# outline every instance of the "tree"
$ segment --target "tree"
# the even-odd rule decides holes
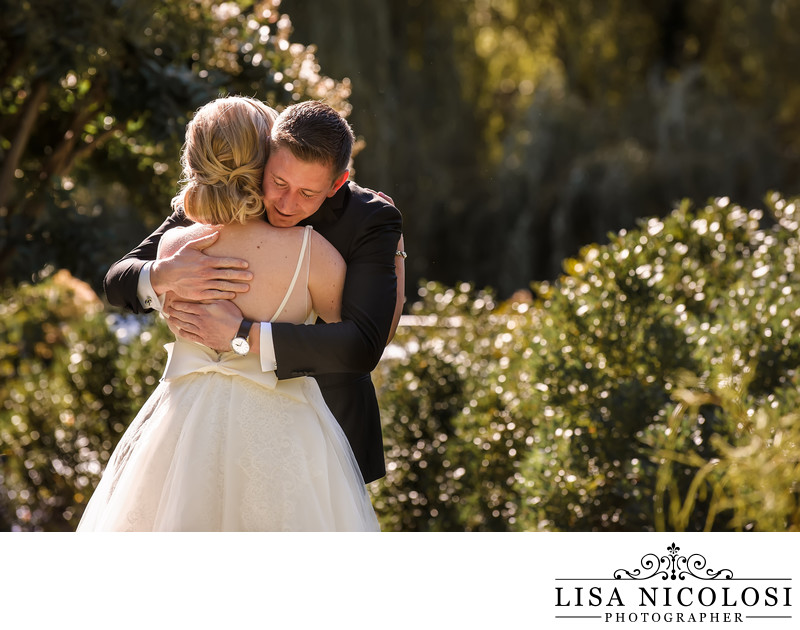
[[[635,226],[636,218],[653,216],[685,197],[702,204],[710,197],[727,195],[749,205],[758,204],[769,189],[797,192],[800,90],[792,60],[798,57],[799,0],[723,2],[719,0],[432,0],[409,2],[338,0],[327,21],[316,19],[330,4],[321,0],[283,0],[297,26],[296,39],[317,45],[316,55],[330,73],[352,79],[352,123],[367,145],[354,164],[360,182],[391,193],[406,218],[409,294],[422,278],[454,285],[462,281],[496,288],[502,298],[536,280],[556,278],[563,258],[572,257],[587,242],[602,242],[608,232]]]
[[[322,76],[311,49],[288,41],[292,22],[279,12],[279,0],[216,2],[212,0],[77,0],[67,3],[44,0],[30,0],[20,3],[1,0],[0,11],[0,280],[28,278],[47,263],[80,271],[97,285],[97,273],[130,245],[130,230],[122,247],[113,247],[117,223],[138,215],[151,225],[167,213],[179,170],[178,157],[185,123],[193,109],[223,93],[239,93],[256,96],[277,107],[305,97],[325,98],[346,112],[347,85]]]

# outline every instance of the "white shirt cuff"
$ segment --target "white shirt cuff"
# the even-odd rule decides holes
[[[153,289],[150,280],[150,271],[153,261],[148,261],[142,268],[139,277],[137,289],[137,296],[142,306],[147,309],[153,309],[160,312],[163,310],[163,299],[158,296]]]
[[[267,372],[277,370],[277,365],[270,322],[260,322],[260,358],[262,371]]]

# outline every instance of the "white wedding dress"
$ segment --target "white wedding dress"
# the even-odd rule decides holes
[[[279,381],[273,372],[262,372],[258,355],[240,356],[232,352],[218,353],[198,344],[180,340],[168,345],[169,358],[162,380],[122,437],[79,523],[78,531],[377,531],[378,523],[358,467],[346,437],[324,401],[315,379],[307,377]],[[281,312],[293,290],[301,267],[308,264],[307,228],[295,277],[276,316]]]

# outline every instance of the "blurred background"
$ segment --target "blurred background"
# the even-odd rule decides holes
[[[166,218],[176,186],[184,127],[195,108],[225,92],[256,96],[278,108],[308,98],[323,98],[347,115],[359,140],[353,175],[360,184],[389,193],[405,217],[407,319],[376,375],[385,418],[389,476],[371,487],[385,529],[782,529],[798,527],[798,463],[794,408],[797,358],[794,195],[800,190],[800,87],[794,63],[800,55],[800,0],[270,0],[254,1],[0,0],[0,277],[5,295],[0,310],[0,526],[10,529],[72,529],[117,439],[157,381],[166,332],[153,317],[132,318],[105,305],[101,285],[106,269]],[[766,465],[781,471],[777,487],[763,488]],[[736,459],[748,448],[770,456],[768,462]],[[775,508],[767,518],[757,514],[766,501]]]

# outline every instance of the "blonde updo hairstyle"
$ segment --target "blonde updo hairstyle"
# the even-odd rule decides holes
[[[262,187],[263,175],[269,151],[269,135],[277,113],[260,101],[246,97],[232,96],[217,99],[200,108],[187,126],[185,143],[182,152],[182,188],[172,202],[173,209],[182,205],[187,218],[199,223],[220,225],[236,222],[242,223],[263,213]]]

